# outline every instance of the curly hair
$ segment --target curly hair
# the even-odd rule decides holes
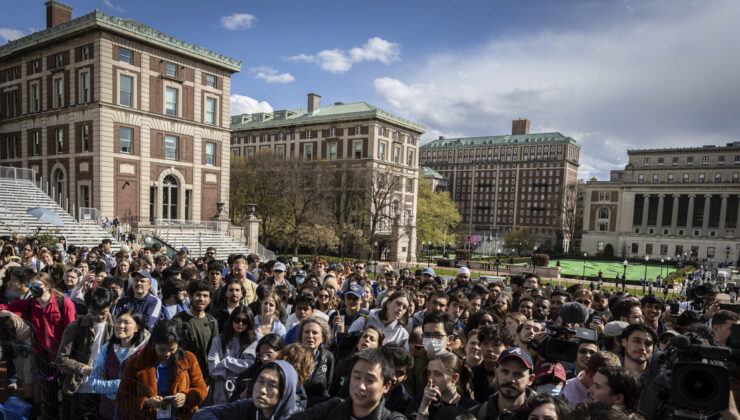
[[[283,360],[291,364],[296,370],[298,376],[297,381],[299,385],[305,383],[310,379],[314,365],[314,356],[311,350],[305,345],[299,343],[295,343],[286,346],[278,352],[277,360]]]

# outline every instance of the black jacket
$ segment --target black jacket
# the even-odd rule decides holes
[[[289,420],[348,420],[353,416],[352,411],[352,399],[343,399],[335,397],[290,417]],[[400,413],[388,410],[385,406],[384,400],[381,400],[375,410],[367,417],[363,420],[406,420],[406,417]]]
[[[498,405],[498,391],[490,396],[486,403],[480,406],[477,416],[477,420],[505,420],[513,418],[513,412],[508,410],[500,411]],[[527,399],[537,394],[533,389],[527,388],[525,392]]]
[[[311,407],[315,405],[331,398],[330,391],[334,376],[334,358],[332,353],[323,346],[319,348],[319,353],[317,357],[318,361],[315,366],[311,376],[307,382],[303,386],[305,390],[307,398],[307,407]]]
[[[474,398],[477,401],[482,404],[487,401],[488,397],[496,391],[490,384],[488,377],[488,373],[485,369],[485,362],[483,362],[472,368],[472,387]]]

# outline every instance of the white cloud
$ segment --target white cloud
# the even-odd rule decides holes
[[[263,112],[268,113],[273,111],[273,107],[266,101],[260,101],[244,95],[232,94],[230,104],[230,113],[233,115],[247,114]]]
[[[248,29],[252,28],[254,23],[257,19],[256,17],[250,14],[242,13],[235,13],[228,16],[222,17],[221,22],[222,27],[231,30],[239,30]]]
[[[653,2],[650,9],[621,18],[614,18],[602,25],[593,25],[590,29],[541,32],[525,36],[501,38],[470,49],[436,54],[404,71],[405,78],[379,78],[374,81],[375,93],[400,115],[428,126],[429,134],[424,140],[431,140],[439,134],[449,137],[507,134],[512,120],[521,117],[531,119],[533,132],[558,131],[577,140],[582,145],[580,177],[607,178],[609,170],[621,168],[627,161],[627,148],[670,147],[724,143],[740,139],[740,121],[735,114],[740,105],[740,57],[727,53],[727,47],[740,37],[740,29],[733,18],[740,13],[740,1],[723,0],[714,2]]]
[[[105,6],[117,12],[122,12],[123,10],[123,8],[119,6],[115,5],[109,0],[102,0]]]
[[[15,29],[9,28],[0,28],[0,38],[3,38],[6,42],[14,40],[24,36],[24,35],[23,31]]]
[[[268,83],[284,84],[292,82],[296,79],[289,73],[285,73],[279,74],[277,70],[272,68],[268,66],[260,66],[256,67],[250,68],[250,73],[254,74],[256,79],[260,79],[264,80]]]
[[[287,58],[288,60],[296,62],[312,62],[318,64],[322,69],[335,74],[347,72],[354,64],[366,61],[377,61],[387,65],[400,61],[401,55],[401,47],[399,44],[387,41],[377,37],[372,37],[361,47],[356,47],[347,52],[340,49],[323,50],[314,55],[308,55],[304,53]]]

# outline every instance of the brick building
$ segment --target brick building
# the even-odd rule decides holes
[[[173,38],[135,21],[113,17],[97,11],[72,19],[72,8],[50,0],[46,5],[47,28],[0,46],[0,165],[33,168],[49,185],[49,192],[72,212],[81,207],[95,207],[108,217],[118,216],[130,223],[153,223],[155,219],[210,219],[217,214],[217,202],[228,203],[229,185],[229,104],[231,75],[240,70],[241,62]]]
[[[628,151],[629,162],[624,169],[611,172],[609,181],[587,181],[584,192],[583,250],[590,253],[605,252],[624,258],[677,259],[689,259],[714,262],[737,261],[740,250],[740,141],[719,146],[633,150]]]
[[[321,107],[319,95],[309,93],[307,108],[294,110],[280,110],[269,113],[242,114],[231,118],[231,150],[234,155],[248,157],[260,150],[270,149],[283,159],[323,163],[325,167],[336,172],[334,190],[339,194],[338,205],[347,206],[347,195],[358,186],[353,180],[373,180],[376,194],[394,185],[389,205],[377,210],[370,208],[370,212],[380,211],[387,215],[376,232],[380,239],[375,251],[385,258],[395,261],[416,261],[416,230],[417,194],[419,174],[418,151],[420,136],[426,131],[423,126],[403,119],[363,102],[348,104],[339,103]],[[367,228],[367,224],[356,219],[358,212],[340,210],[336,213],[348,214],[346,222]],[[372,206],[372,199],[368,199],[363,205]]]
[[[462,214],[462,224],[468,226],[472,235],[503,238],[506,233],[517,227],[532,229],[538,236],[538,246],[569,249],[571,231],[564,228],[567,211],[573,212],[575,207],[575,188],[579,163],[580,146],[575,140],[558,133],[529,133],[529,120],[514,120],[511,135],[465,138],[441,138],[423,146],[421,152],[421,165],[430,167],[448,179],[453,200],[459,204]]]

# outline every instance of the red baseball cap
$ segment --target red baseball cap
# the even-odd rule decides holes
[[[550,378],[556,378],[562,380],[563,382],[567,381],[567,377],[564,367],[559,363],[555,363],[547,361],[542,361],[537,364],[535,370],[535,374],[537,379],[545,377]]]

